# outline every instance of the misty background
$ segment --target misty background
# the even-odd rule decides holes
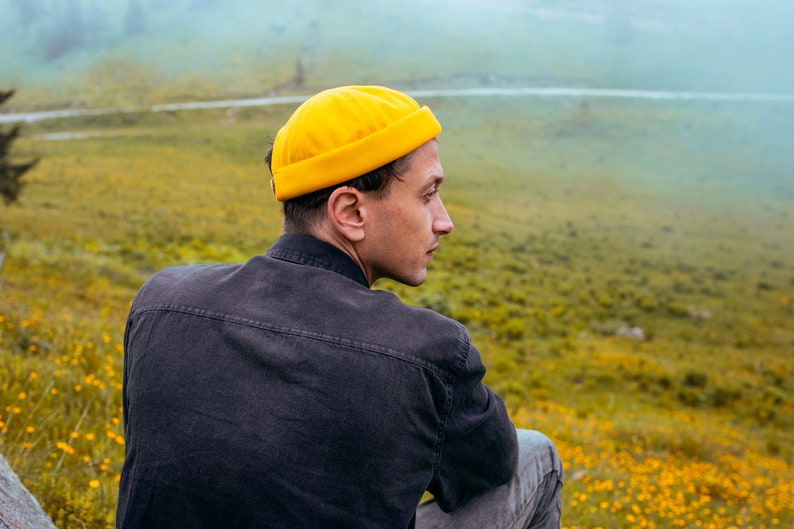
[[[310,93],[332,85],[362,83],[387,84],[403,89],[499,86],[566,87],[716,92],[794,93],[794,3],[787,0],[471,0],[339,0],[332,2],[315,0],[0,0],[0,84],[19,91],[8,110],[153,104],[192,99],[254,97],[285,93]]]
[[[594,174],[615,175],[667,191],[677,183],[711,182],[707,189],[676,188],[683,200],[725,194],[724,184],[734,185],[738,202],[746,190],[762,191],[788,208],[794,200],[794,154],[790,146],[794,123],[794,2],[781,0],[403,0],[399,2],[383,0],[112,0],[0,0],[0,87],[18,92],[1,110],[5,113],[62,109],[143,108],[185,102],[309,95],[327,87],[345,84],[383,84],[412,93],[445,90],[547,88],[649,91],[691,95],[694,99],[659,101],[626,97],[558,96],[464,97],[453,105],[449,98],[426,96],[417,99],[433,106],[451,136],[465,137],[478,127],[476,141],[513,160],[510,170],[548,172],[592,179]],[[466,146],[453,153],[466,161]],[[735,99],[713,100],[714,94]]]

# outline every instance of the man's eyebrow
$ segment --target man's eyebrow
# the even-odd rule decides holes
[[[428,177],[427,182],[428,183],[433,183],[439,185],[445,181],[446,176],[442,173],[443,174],[433,174]]]

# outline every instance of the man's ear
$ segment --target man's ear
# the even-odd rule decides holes
[[[362,192],[350,186],[343,186],[334,190],[328,200],[327,209],[328,217],[335,230],[351,242],[358,242],[364,238],[364,226],[366,218],[363,207],[366,197]]]

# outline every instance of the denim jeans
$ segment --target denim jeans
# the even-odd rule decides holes
[[[519,460],[516,474],[511,481],[471,500],[452,513],[444,513],[433,500],[421,504],[416,511],[416,529],[527,529],[531,528],[560,529],[561,493],[563,478],[563,467],[554,445],[545,435],[535,431],[517,429],[519,448]]]

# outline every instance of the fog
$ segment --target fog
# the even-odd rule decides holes
[[[789,146],[794,127],[794,1],[777,0],[405,0],[398,2],[382,0],[269,0],[0,0],[0,47],[3,51],[0,87],[17,89],[17,95],[2,108],[5,113],[70,110],[80,112],[120,108],[171,109],[203,102],[243,100],[246,105],[277,101],[294,105],[300,98],[330,86],[345,84],[384,84],[432,99],[463,96],[480,110],[502,97],[495,109],[507,119],[514,113],[511,105],[519,105],[530,118],[549,110],[552,122],[601,120],[606,109],[586,106],[596,99],[648,100],[648,127],[673,114],[678,120],[648,133],[648,145],[672,135],[694,156],[683,165],[678,154],[663,160],[681,174],[700,174],[705,163],[712,179],[760,183],[782,196],[794,197],[794,157]],[[621,148],[621,139],[609,141],[602,129],[581,127],[578,134],[602,143],[589,147],[571,146],[584,161],[586,149],[609,150],[612,159],[634,157],[633,168],[662,164]],[[516,130],[501,146],[510,157],[523,150],[525,130]],[[466,108],[457,105],[458,114],[444,116],[450,124],[466,122]],[[703,113],[704,108],[720,109],[719,121]],[[701,112],[690,120],[680,115],[688,108]],[[731,167],[759,166],[754,175],[737,169]],[[538,98],[555,102],[531,107]],[[711,107],[685,107],[695,101]]]
[[[151,97],[170,98],[194,96],[184,85],[188,77],[215,98],[260,95],[297,87],[309,90],[338,83],[391,83],[414,87],[551,86],[680,91],[779,93],[794,93],[794,3],[784,0],[645,0],[414,0],[392,1],[249,0],[0,0],[0,47],[3,51],[0,81],[21,91],[48,92],[53,104],[67,106],[80,100],[83,106],[110,100],[96,95],[106,87],[132,93],[122,101],[156,103]],[[165,82],[173,85],[171,93],[152,90],[151,85]],[[109,77],[125,78],[128,84],[108,82]],[[33,104],[33,98],[20,96],[19,104]],[[123,73],[134,68],[142,78]],[[42,95],[35,102],[42,107]]]

